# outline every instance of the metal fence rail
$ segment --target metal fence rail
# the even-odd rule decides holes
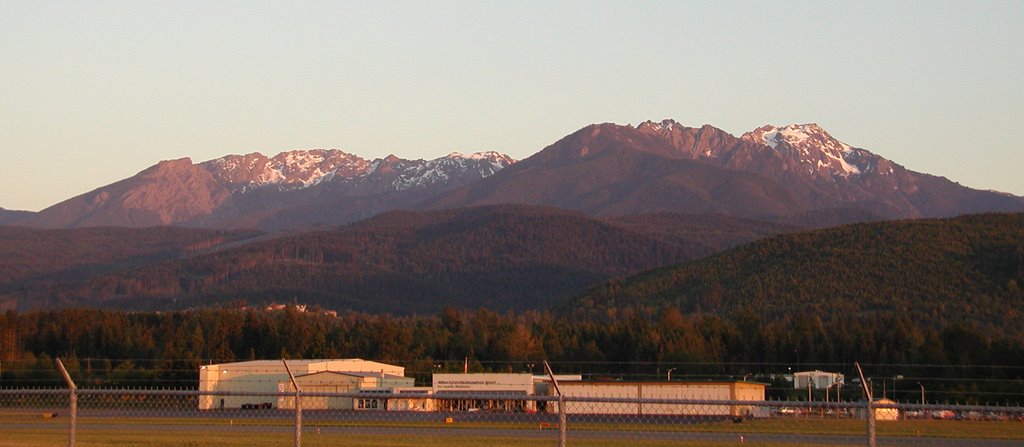
[[[505,393],[460,393],[440,395],[397,393],[301,393],[296,406],[296,393],[203,392],[195,390],[126,389],[76,389],[77,402],[73,402],[68,389],[0,389],[0,445],[111,444],[130,442],[152,445],[195,445],[227,440],[247,440],[260,445],[435,445],[559,445],[562,441],[571,446],[718,445],[831,445],[1024,446],[1024,407],[964,405],[875,404],[877,439],[869,439],[865,424],[868,407],[865,402],[837,402],[651,399],[563,396],[536,396],[512,395]],[[200,410],[200,399],[242,395],[267,404]],[[479,405],[461,408],[456,403],[468,403]]]

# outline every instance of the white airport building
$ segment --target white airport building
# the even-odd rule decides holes
[[[202,410],[225,408],[240,408],[253,406],[276,408],[294,406],[292,398],[278,398],[277,393],[294,390],[282,360],[258,360],[250,361],[199,366],[199,392],[252,393],[257,395],[246,395],[200,396],[198,408]],[[318,359],[314,360],[288,360],[288,365],[303,392],[358,392],[368,390],[389,390],[400,387],[412,387],[414,379],[404,377],[405,367],[358,359]],[[359,407],[359,402],[331,402],[344,408]]]

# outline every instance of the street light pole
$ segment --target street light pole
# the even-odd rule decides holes
[[[925,403],[925,390],[924,385],[919,382],[917,383],[920,387],[921,391],[921,405],[924,405]]]
[[[672,371],[673,371],[677,368],[669,368],[667,372],[667,381],[671,381],[671,377]]]

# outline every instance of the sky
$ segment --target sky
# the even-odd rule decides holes
[[[404,158],[437,158],[452,152],[501,151],[521,160],[590,123],[629,124],[671,118],[686,126],[713,125],[736,135],[767,124],[818,123],[840,141],[875,152],[913,170],[944,176],[963,185],[1024,195],[1024,151],[1018,135],[1024,126],[1024,1],[602,1],[255,1],[88,1],[0,0],[0,208],[38,210],[130,176],[162,160],[190,157],[195,163],[231,154],[259,152],[269,155],[293,149],[335,148],[370,159],[394,154]]]

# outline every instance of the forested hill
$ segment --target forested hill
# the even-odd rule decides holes
[[[656,215],[604,220],[560,209],[523,206],[492,206],[427,212],[390,212],[357,224],[270,239],[214,253],[93,276],[28,283],[8,292],[7,299],[17,299],[20,309],[75,305],[164,310],[235,302],[258,305],[273,302],[316,304],[328,309],[405,314],[439,311],[444,305],[471,309],[486,307],[497,310],[546,308],[609,278],[702,257],[744,242],[794,229],[790,227],[719,216]]]
[[[252,239],[260,234],[253,231],[235,230],[231,231],[166,227],[139,228],[135,229],[105,227],[64,230],[49,230],[0,226],[0,307],[13,307],[13,303],[5,303],[15,292],[31,285],[36,288],[45,288],[47,284],[80,280],[130,268],[135,268],[199,253]]]
[[[1024,307],[1024,214],[985,214],[948,219],[869,223],[779,236],[755,242],[694,262],[648,271],[626,279],[611,281],[574,298],[562,310],[578,317],[605,318],[627,312],[646,312],[654,314],[665,308],[676,308],[686,313],[742,314],[767,319],[788,319],[798,315],[811,315],[828,325],[851,319],[894,318],[934,327],[962,324],[1007,330],[1003,335],[1021,335]]]

